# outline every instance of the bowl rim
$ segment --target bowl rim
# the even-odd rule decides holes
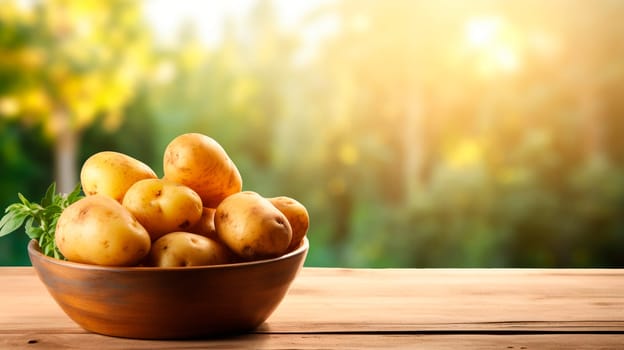
[[[27,248],[30,255],[36,256],[50,263],[79,269],[90,270],[113,271],[155,271],[180,271],[203,270],[213,270],[243,267],[249,267],[259,265],[269,264],[283,260],[286,260],[295,256],[306,253],[309,248],[309,240],[305,235],[299,247],[278,257],[273,258],[224,264],[193,266],[169,267],[137,266],[110,266],[81,263],[58,259],[42,254],[37,239],[31,239],[28,244]]]

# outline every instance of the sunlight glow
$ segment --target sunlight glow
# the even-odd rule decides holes
[[[519,67],[519,60],[517,55],[510,46],[502,46],[498,47],[494,53],[494,58],[495,62],[499,65],[501,69],[505,71],[510,72],[516,71]]]
[[[366,15],[362,14],[356,14],[352,20],[351,26],[355,32],[361,33],[366,31],[369,30],[370,25],[370,21],[368,17]]]
[[[519,48],[516,40],[508,24],[499,17],[486,16],[472,17],[466,22],[465,29],[465,38],[470,50],[476,54],[479,60],[477,63],[477,69],[485,75],[492,76],[499,72],[513,73],[519,69],[521,65],[519,54]]]
[[[467,39],[471,46],[478,48],[490,45],[496,38],[501,26],[501,19],[497,17],[477,17],[469,20],[466,24],[466,33]]]
[[[217,45],[222,38],[225,21],[231,21],[236,24],[242,22],[258,2],[253,0],[208,1],[198,0],[182,0],[174,2],[167,0],[149,0],[144,3],[144,7],[147,20],[156,33],[157,38],[161,43],[168,44],[174,43],[181,25],[190,24],[196,28],[200,39],[204,44],[210,47]],[[293,30],[311,11],[331,2],[331,0],[318,0],[300,1],[276,0],[272,2],[278,16],[278,25],[286,30]]]
[[[199,36],[203,43],[209,46],[215,45],[221,38],[224,24],[226,20],[240,21],[245,13],[248,11],[255,2],[250,0],[234,0],[225,2],[217,1],[185,0],[176,2],[174,7],[171,2],[166,0],[151,0],[145,2],[144,7],[145,12],[148,22],[153,28],[159,41],[165,44],[171,44],[175,43],[177,34],[183,24],[189,24],[194,26],[197,30]]]

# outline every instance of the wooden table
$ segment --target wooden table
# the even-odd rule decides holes
[[[433,348],[526,349],[560,348],[581,349],[624,349],[624,269],[535,270],[531,269],[342,269],[304,268],[299,275],[282,303],[270,318],[253,333],[236,337],[186,341],[149,341],[117,338],[88,333],[73,323],[55,303],[30,267],[2,267],[0,271],[0,349],[165,349],[247,348],[264,349],[320,348],[353,349]]]

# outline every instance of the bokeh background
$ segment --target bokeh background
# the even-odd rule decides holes
[[[624,267],[624,0],[578,1],[393,0],[279,1],[72,1],[0,0],[0,209],[17,200],[17,192],[38,200],[53,180],[66,192],[75,186],[82,161],[99,150],[115,150],[141,159],[162,176],[162,153],[169,140],[183,132],[202,132],[220,142],[240,169],[246,188],[267,196],[286,195],[300,200],[309,210],[312,222],[308,235],[312,244],[306,266],[388,267]],[[27,265],[26,235],[18,232],[0,239],[0,265]]]

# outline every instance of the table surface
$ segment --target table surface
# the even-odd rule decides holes
[[[209,348],[304,349],[321,348],[362,349],[424,348],[451,349],[463,348],[502,349],[570,348],[579,349],[624,349],[624,269],[359,269],[305,268],[300,272],[284,300],[268,320],[252,333],[233,337],[186,341],[157,341],[116,338],[89,333],[72,322],[55,303],[31,267],[0,267],[0,349],[73,349],[77,348],[112,349],[204,349]]]

